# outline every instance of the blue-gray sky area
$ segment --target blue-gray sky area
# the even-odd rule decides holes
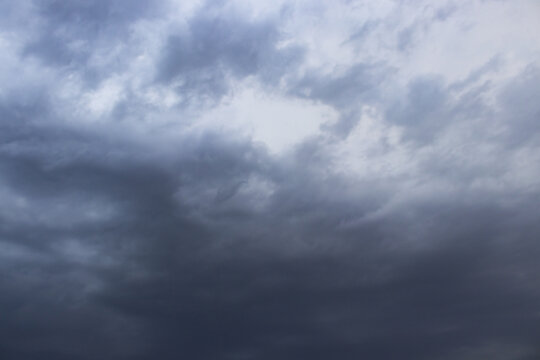
[[[540,3],[536,0],[407,1],[237,0],[180,1],[166,0],[24,1],[0,0],[0,359],[5,360],[199,360],[330,360],[540,360],[540,40]]]

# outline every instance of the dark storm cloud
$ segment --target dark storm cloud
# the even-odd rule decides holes
[[[246,145],[206,139],[170,164],[130,160],[110,163],[104,156],[115,148],[109,144],[103,155],[92,155],[86,160],[77,159],[52,169],[44,166],[48,159],[39,154],[2,160],[12,192],[31,196],[33,202],[51,206],[65,194],[102,195],[124,209],[118,218],[63,227],[70,219],[22,228],[15,223],[3,223],[3,238],[24,249],[5,263],[2,298],[6,311],[2,324],[4,357],[13,358],[139,358],[187,356],[191,358],[327,358],[334,355],[345,359],[357,357],[431,359],[458,349],[493,343],[524,347],[522,359],[533,358],[537,349],[533,345],[540,334],[537,325],[538,293],[533,286],[538,274],[536,238],[539,217],[533,213],[534,201],[520,201],[523,209],[499,210],[487,198],[485,206],[472,206],[463,201],[446,202],[445,209],[438,204],[411,204],[406,220],[399,213],[380,220],[339,230],[341,221],[367,210],[340,195],[334,186],[303,180],[305,168],[299,164],[285,176],[265,162],[264,156]],[[193,204],[186,208],[175,194],[184,186],[187,192],[215,188],[229,178],[248,178],[253,172],[270,177],[278,184],[278,191],[262,214],[214,211],[210,224],[193,219]],[[425,223],[417,241],[436,241],[432,248],[413,250],[399,247],[401,233],[411,233],[410,223]],[[65,246],[75,239],[97,252],[88,262],[58,253],[59,246]],[[274,248],[277,242],[293,248],[291,255]],[[89,139],[93,148],[104,147],[100,139]],[[43,140],[42,148],[60,138],[52,136]],[[114,258],[112,266],[99,262],[100,257]],[[96,289],[86,289],[95,281]],[[244,154],[253,152],[252,161]]]
[[[203,228],[175,207],[172,180],[156,167],[140,164],[125,164],[119,169],[79,164],[48,172],[51,177],[60,179],[67,192],[71,186],[82,191],[100,191],[128,202],[126,217],[106,226],[63,230],[65,236],[82,238],[87,244],[94,237],[101,243],[103,255],[117,254],[122,262],[109,268],[75,263],[49,256],[48,265],[27,264],[26,279],[9,272],[20,283],[36,292],[45,273],[54,288],[40,294],[38,302],[26,300],[28,310],[17,304],[4,326],[30,321],[36,326],[44,326],[51,339],[41,344],[42,334],[25,335],[26,351],[55,356],[53,349],[61,348],[64,354],[113,357],[135,344],[141,358],[189,356],[193,358],[250,356],[260,358],[309,356],[322,359],[333,355],[341,358],[376,357],[432,358],[453,349],[491,341],[531,344],[538,335],[535,319],[527,316],[538,311],[538,294],[519,283],[518,278],[536,277],[535,221],[505,225],[509,215],[490,206],[469,208],[458,203],[448,210],[440,210],[437,205],[417,205],[408,210],[416,212],[406,223],[390,218],[340,233],[332,219],[347,217],[346,204],[306,198],[313,188],[299,195],[300,187],[284,188],[278,198],[295,196],[295,203],[305,202],[300,208],[285,210],[283,200],[270,207],[264,218],[243,213],[236,221],[240,225],[259,229],[258,237],[244,232],[229,219],[230,234],[219,233],[221,226]],[[436,248],[411,252],[398,249],[391,251],[385,247],[411,223],[427,217],[432,225],[426,235],[438,239]],[[265,249],[265,244],[282,235],[291,241],[300,234],[310,251],[285,256]],[[492,240],[520,228],[518,253],[507,253],[506,244],[494,245]],[[83,297],[80,288],[86,283],[85,272],[98,279],[102,287]],[[203,166],[198,182],[208,183],[220,161]],[[68,348],[61,345],[65,335],[74,326],[78,330]],[[52,243],[63,231],[50,235],[35,228],[42,236],[37,241]],[[59,321],[43,318],[38,309],[57,312]],[[315,220],[325,218],[326,222],[317,226],[318,237],[311,240],[309,230],[315,230]],[[308,233],[287,222],[291,215],[308,229]],[[220,245],[220,238],[231,235],[239,239]],[[11,295],[24,296],[19,289],[8,288]],[[86,336],[96,339],[90,345],[80,339]],[[118,324],[106,316],[110,313],[119,318]],[[521,275],[513,274],[517,265]],[[534,204],[520,211],[528,212]],[[276,231],[279,224],[286,230]]]
[[[279,26],[270,21],[248,20],[233,12],[212,13],[206,4],[189,19],[186,33],[167,34],[156,63],[158,78],[151,86],[171,86],[194,97],[221,98],[233,79],[253,77],[275,90],[283,76],[287,96],[326,104],[340,112],[338,124],[276,156],[249,138],[225,131],[182,132],[183,128],[155,125],[161,116],[172,116],[153,104],[142,103],[140,94],[129,94],[106,116],[99,115],[94,124],[65,104],[52,83],[26,85],[28,92],[2,93],[0,110],[0,359],[299,359],[420,359],[464,360],[476,358],[531,360],[539,357],[540,274],[538,236],[540,230],[539,195],[531,176],[536,171],[529,157],[518,157],[536,150],[538,108],[533,101],[538,91],[538,71],[532,65],[498,89],[485,84],[484,77],[497,67],[488,64],[455,83],[435,75],[417,76],[408,81],[397,101],[386,93],[397,70],[385,64],[360,63],[328,75],[314,71],[301,74],[295,64],[303,51],[279,49]],[[379,106],[386,126],[400,127],[406,146],[419,160],[404,173],[354,175],[352,169],[338,167],[340,156],[332,151],[345,137],[324,137],[328,134],[348,135],[362,124],[362,105]],[[32,11],[76,37],[94,39],[100,25],[116,28],[153,13],[153,9],[117,2],[44,3]],[[436,146],[439,135],[478,120],[478,126],[451,147],[425,155],[423,149]],[[75,55],[59,52],[45,66],[60,73]],[[461,148],[475,150],[468,157],[478,157],[478,164],[450,156]],[[180,124],[184,121],[183,105],[173,105]],[[376,153],[371,161],[399,165]],[[124,39],[125,34],[118,29],[106,42]],[[82,107],[79,96],[67,96],[69,104]],[[500,130],[493,134],[481,129],[487,123]],[[49,48],[43,50],[31,54],[46,60]],[[21,64],[31,67],[27,55],[21,54]],[[488,144],[485,155],[476,145]]]
[[[96,49],[103,46],[110,47],[118,45],[121,40],[129,35],[129,25],[138,19],[156,16],[164,6],[158,2],[126,1],[122,0],[108,1],[72,1],[68,2],[52,0],[35,2],[38,27],[38,37],[29,42],[24,49],[25,54],[36,56],[50,65],[77,65],[84,64]],[[115,40],[110,44],[111,39]]]
[[[222,12],[211,3],[204,7],[190,20],[185,34],[171,34],[167,40],[157,76],[159,82],[174,84],[178,92],[189,99],[209,97],[218,99],[228,92],[230,77],[239,78],[254,75],[266,82],[277,84],[284,73],[292,71],[302,57],[301,48],[294,47],[277,48],[281,35],[277,27],[279,19],[255,20],[250,21],[237,14],[227,14],[226,10]]]
[[[118,56],[104,65],[100,61],[124,46],[129,42],[133,34],[133,27],[138,21],[153,19],[166,12],[167,3],[160,1],[126,1],[122,0],[106,1],[64,1],[48,0],[44,1],[25,2],[19,6],[3,4],[2,27],[19,35],[20,53],[23,59],[36,59],[47,66],[64,70],[65,71],[80,71],[89,86],[94,86],[109,75],[116,72],[126,64],[125,59]]]

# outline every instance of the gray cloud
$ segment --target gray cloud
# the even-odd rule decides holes
[[[90,2],[82,1],[64,2],[53,0],[52,1],[36,2],[35,12],[38,17],[38,37],[29,42],[24,49],[24,53],[36,56],[51,65],[73,65],[85,64],[94,51],[102,46],[109,47],[119,44],[118,41],[128,36],[129,25],[138,19],[156,16],[160,11],[160,4],[155,2],[101,1]],[[115,40],[112,44],[108,41]]]
[[[361,60],[326,71],[310,64],[310,44],[288,44],[287,19],[268,16],[262,20],[223,5],[203,5],[190,15],[184,33],[174,26],[150,26],[160,51],[144,53],[155,73],[141,80],[139,69],[105,63],[96,68],[98,81],[92,86],[75,86],[69,76],[89,70],[88,53],[62,50],[66,40],[83,41],[90,52],[126,40],[129,49],[120,53],[119,64],[134,64],[141,40],[127,30],[136,21],[158,22],[167,16],[153,6],[120,2],[77,4],[44,3],[29,9],[12,7],[13,14],[27,12],[45,31],[45,38],[35,37],[14,54],[25,71],[13,75],[7,57],[0,58],[1,75],[24,90],[0,91],[0,358],[6,359],[272,359],[467,359],[489,357],[513,360],[531,360],[540,356],[538,235],[540,222],[537,154],[538,146],[538,71],[534,61],[507,76],[504,60],[492,60],[461,78],[419,72],[405,78],[395,63]],[[219,125],[206,125],[198,115],[220,110],[219,103],[248,78],[270,94],[306,105],[323,104],[337,111],[337,122],[322,125],[319,132],[276,154],[243,133]],[[107,109],[110,93],[98,93],[113,75],[121,78],[122,95]],[[167,91],[181,98],[163,106]],[[225,121],[233,121],[237,112],[224,112]],[[364,106],[373,110],[373,120],[364,116]],[[356,24],[340,43],[354,36]],[[459,15],[436,13],[445,20]]]
[[[340,117],[338,121],[330,126],[330,130],[335,133],[342,136],[347,135],[360,119],[360,111],[362,105],[376,102],[380,96],[378,85],[385,81],[387,77],[391,75],[394,69],[382,63],[368,64],[360,63],[353,66],[338,76],[314,75],[308,75],[300,79],[292,85],[290,90],[293,95],[319,101],[329,105],[339,111]]]
[[[177,91],[188,98],[201,97],[220,98],[228,92],[229,77],[240,78],[255,75],[266,82],[278,83],[280,78],[297,64],[302,55],[301,49],[296,47],[276,48],[281,36],[277,27],[278,19],[258,20],[249,21],[236,14],[216,13],[211,4],[204,7],[190,20],[186,34],[172,34],[167,39],[157,78],[161,82],[174,84]]]

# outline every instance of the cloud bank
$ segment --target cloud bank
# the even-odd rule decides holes
[[[50,1],[1,2],[0,49],[0,355],[1,359],[397,359],[465,360],[470,359],[532,360],[540,357],[540,210],[540,43],[540,5],[535,1],[409,2],[397,1],[307,1],[250,3],[243,1]]]

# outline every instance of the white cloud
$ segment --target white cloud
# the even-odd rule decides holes
[[[267,146],[272,153],[277,154],[290,149],[304,140],[321,133],[320,128],[322,124],[334,122],[337,118],[337,112],[328,106],[307,100],[289,98],[273,92],[269,93],[252,82],[248,82],[239,86],[231,97],[225,101],[219,106],[201,115],[201,117],[193,122],[193,129],[201,130],[223,131],[234,136],[241,135],[250,137],[256,142],[260,142]]]

